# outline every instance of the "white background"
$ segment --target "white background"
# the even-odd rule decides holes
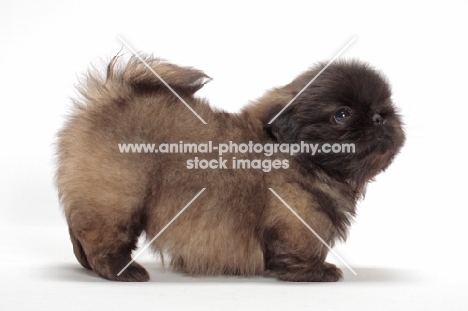
[[[157,310],[169,308],[214,309],[356,309],[460,310],[468,307],[466,260],[466,128],[468,113],[466,96],[468,64],[466,1],[444,1],[441,6],[426,2],[400,3],[305,1],[231,3],[134,1],[125,4],[114,1],[73,2],[61,1],[3,1],[0,5],[0,229],[1,309],[56,309],[149,308]],[[214,79],[199,92],[217,106],[234,112],[269,88],[287,83],[315,62],[330,59],[352,38],[357,39],[342,55],[346,58],[358,58],[369,62],[387,74],[393,86],[395,103],[400,107],[406,124],[407,143],[393,165],[370,186],[347,243],[336,247],[336,251],[359,273],[356,277],[344,268],[345,281],[332,284],[289,284],[261,278],[191,278],[159,269],[148,255],[140,261],[151,271],[151,283],[125,284],[105,281],[82,269],[74,257],[53,184],[54,166],[53,150],[54,136],[63,123],[75,92],[74,86],[90,65],[107,61],[122,48],[119,35],[136,50],[150,53],[181,65],[189,65],[203,70]]]

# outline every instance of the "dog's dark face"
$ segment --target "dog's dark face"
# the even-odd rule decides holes
[[[274,107],[264,121],[265,128],[270,135],[280,143],[298,143],[302,141],[311,143],[326,144],[343,144],[350,143],[355,145],[355,153],[318,153],[313,156],[309,154],[302,154],[296,155],[296,159],[303,165],[317,167],[336,177],[346,180],[363,183],[372,178],[381,171],[388,167],[402,146],[405,140],[401,119],[392,103],[390,87],[386,81],[380,74],[364,64],[355,61],[351,62],[338,62],[331,65],[271,124],[267,123],[284,107]],[[292,97],[299,93],[302,89],[326,64],[322,64],[301,75],[291,83],[282,89],[286,92],[290,92]]]

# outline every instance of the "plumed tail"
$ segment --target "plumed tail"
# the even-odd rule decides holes
[[[152,56],[133,56],[127,61],[122,60],[122,55],[115,55],[107,66],[107,73],[105,78],[98,74],[96,70],[91,71],[87,76],[85,83],[79,88],[79,92],[91,103],[98,98],[101,102],[105,99],[117,100],[123,98],[133,95],[139,95],[156,92],[171,92],[171,89],[180,95],[191,96],[212,79],[202,71],[189,67],[182,67],[168,63]]]

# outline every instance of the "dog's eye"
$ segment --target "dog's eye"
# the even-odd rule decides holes
[[[351,116],[351,109],[350,109],[346,107],[342,107],[335,112],[334,118],[337,124],[344,124],[349,116]]]

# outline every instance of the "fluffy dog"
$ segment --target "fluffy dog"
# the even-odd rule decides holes
[[[338,239],[345,240],[348,226],[356,212],[356,202],[362,197],[366,183],[388,167],[404,143],[402,121],[392,102],[390,88],[385,78],[367,65],[357,61],[342,61],[333,63],[278,116],[280,112],[326,64],[321,63],[298,77],[288,85],[271,90],[236,114],[220,111],[209,106],[206,100],[194,97],[194,93],[202,87],[208,78],[202,71],[162,62],[152,57],[144,57],[146,61],[159,75],[207,124],[203,124],[166,85],[135,57],[122,64],[116,57],[109,63],[105,79],[91,71],[80,89],[82,97],[74,101],[74,109],[58,136],[56,182],[60,199],[68,224],[74,252],[80,264],[104,278],[119,281],[147,281],[150,275],[136,261],[119,274],[130,260],[138,238],[143,232],[151,239],[202,189],[207,188],[152,244],[153,250],[169,255],[173,269],[193,275],[266,275],[289,281],[336,281],[343,277],[340,269],[325,261],[328,250],[268,188],[272,189],[286,202],[331,246]],[[188,168],[187,164],[195,155],[184,153],[121,153],[119,143],[205,143],[209,141],[214,145],[228,142],[264,144],[325,143],[353,143],[355,152],[321,153],[274,154],[288,165],[269,170],[232,167],[213,169]],[[260,153],[226,153],[224,159],[263,160],[272,158]],[[205,160],[218,159],[218,153],[197,154]]]

